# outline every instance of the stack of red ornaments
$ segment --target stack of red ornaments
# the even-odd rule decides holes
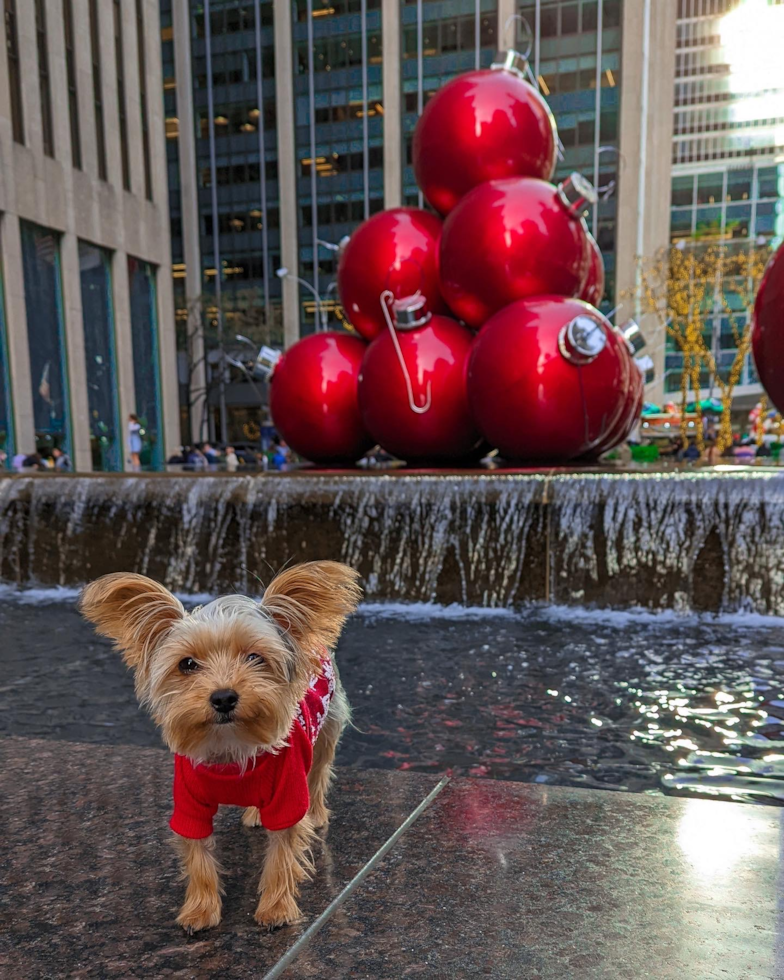
[[[413,167],[422,193],[441,217],[417,208],[395,208],[375,215],[358,228],[342,251],[337,276],[342,305],[357,334],[322,333],[305,338],[284,354],[271,377],[271,408],[275,424],[294,450],[316,463],[353,462],[375,444],[409,463],[474,462],[492,447],[510,461],[565,461],[597,456],[626,439],[642,409],[643,378],[632,356],[636,348],[596,308],[604,292],[604,268],[600,251],[582,217],[596,192],[578,173],[554,187],[557,138],[554,120],[545,101],[525,77],[525,62],[509,51],[489,69],[469,72],[447,83],[427,104],[413,136]]]

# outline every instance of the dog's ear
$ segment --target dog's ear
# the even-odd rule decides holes
[[[320,648],[331,649],[335,646],[348,616],[355,610],[361,597],[361,590],[358,584],[358,573],[347,565],[332,561],[315,561],[296,565],[281,572],[272,581],[264,593],[261,606],[307,655],[314,655],[318,666]]]
[[[150,652],[184,615],[184,607],[166,588],[146,576],[130,573],[113,573],[101,577],[84,589],[79,600],[79,608],[82,615],[94,624],[98,633],[114,640],[117,648],[122,652],[126,663],[136,671],[146,665]]]

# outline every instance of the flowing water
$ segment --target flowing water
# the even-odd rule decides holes
[[[784,615],[784,483],[778,471],[736,468],[729,472],[536,473],[426,474],[291,474],[263,476],[64,477],[0,479],[0,579],[19,585],[72,585],[119,567],[147,573],[178,590],[192,592],[249,591],[287,562],[319,557],[341,559],[360,569],[368,599],[474,604],[489,607],[521,606],[529,602],[725,612],[741,610]]]
[[[722,617],[641,613],[585,612],[561,606],[540,607],[520,613],[427,605],[367,604],[349,624],[337,653],[356,724],[344,737],[338,761],[347,766],[384,767],[626,791],[708,796],[754,803],[784,805],[784,621],[744,615]],[[95,637],[74,609],[75,590],[36,590],[20,593],[8,588],[0,592],[0,733],[113,744],[158,745],[160,740],[151,723],[136,707],[131,678],[108,642]]]

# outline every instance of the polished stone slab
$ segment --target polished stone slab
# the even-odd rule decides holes
[[[512,980],[645,980],[780,980],[784,975],[784,950],[780,914],[781,816],[778,810],[724,802],[632,796],[586,790],[455,779],[391,851],[381,871],[366,881],[282,975],[288,980],[330,977],[381,980],[491,977]]]
[[[263,854],[263,832],[241,828],[238,809],[221,809],[216,822],[217,845],[225,873],[224,920],[217,929],[188,938],[173,921],[183,894],[167,824],[171,792],[171,758],[164,750],[15,739],[0,739],[0,817],[3,841],[0,856],[0,976],[17,980],[70,977],[131,978],[188,977],[228,980],[262,976],[406,819],[439,780],[423,774],[400,775],[343,770],[331,802],[335,818],[327,841],[317,849],[318,878],[303,890],[304,925],[263,934],[252,919]]]
[[[335,815],[326,843],[317,850],[318,877],[303,893],[304,925],[263,935],[252,920],[263,835],[240,827],[238,811],[220,812],[217,842],[226,871],[225,921],[215,930],[188,939],[173,922],[182,891],[167,828],[171,759],[163,750],[11,738],[0,740],[0,806],[4,840],[0,856],[0,975],[22,980],[53,977],[314,978],[513,978],[517,980],[764,980],[784,979],[784,946],[780,932],[782,811],[769,807],[463,779],[449,782],[413,822],[410,818],[440,784],[427,774],[341,770],[332,803]],[[364,878],[361,870],[403,825],[405,829]]]

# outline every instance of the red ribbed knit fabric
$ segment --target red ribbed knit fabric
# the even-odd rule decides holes
[[[324,721],[335,686],[334,673],[330,661],[325,658],[322,662],[322,675],[313,679],[305,698],[299,704],[286,747],[275,753],[263,752],[250,762],[243,773],[238,764],[218,765],[195,764],[185,756],[175,755],[174,781],[173,786],[174,810],[170,823],[171,829],[180,836],[192,839],[209,837],[213,831],[213,819],[219,805],[258,806],[263,826],[270,830],[281,830],[296,825],[305,815],[309,807],[307,776],[311,768],[313,747]]]

